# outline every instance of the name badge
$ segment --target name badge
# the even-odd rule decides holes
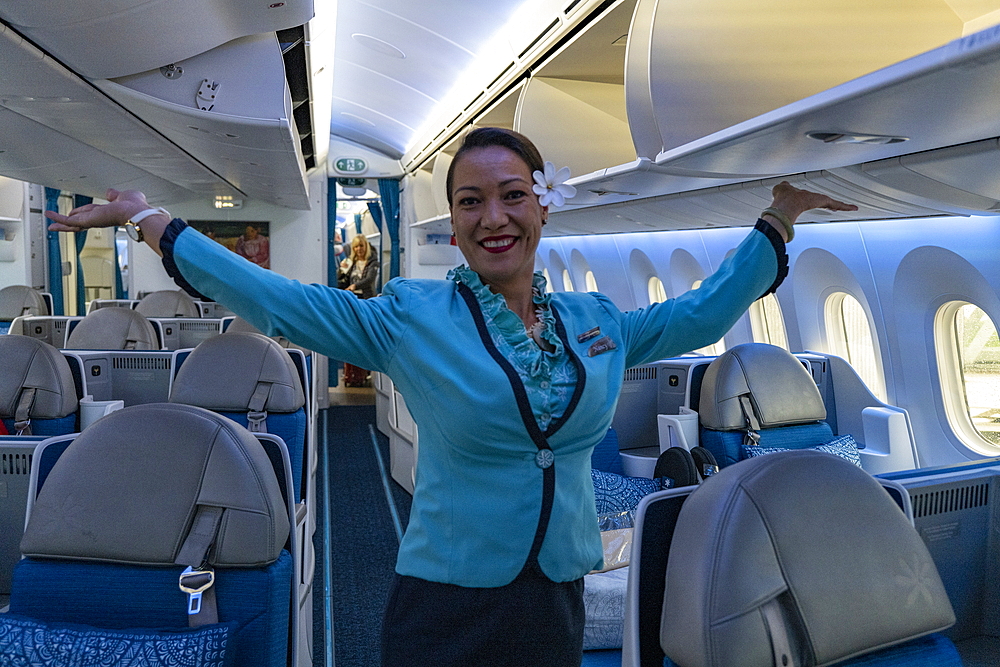
[[[593,328],[578,335],[577,339],[579,343],[582,343],[592,339],[600,335],[600,326]]]
[[[592,344],[588,351],[588,356],[593,357],[599,354],[616,349],[616,345],[609,336],[605,336]]]

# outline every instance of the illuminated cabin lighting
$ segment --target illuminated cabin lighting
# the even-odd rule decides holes
[[[237,199],[230,195],[220,195],[215,197],[214,204],[215,208],[220,209],[238,209],[242,208],[243,200],[241,199]]]

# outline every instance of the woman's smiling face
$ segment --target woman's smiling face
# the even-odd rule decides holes
[[[535,255],[548,209],[539,204],[537,196],[532,192],[533,178],[528,164],[512,150],[498,146],[488,146],[470,150],[461,155],[453,171],[451,218],[456,241],[471,269],[480,275],[484,283],[498,288],[524,281],[530,286],[534,267]]]

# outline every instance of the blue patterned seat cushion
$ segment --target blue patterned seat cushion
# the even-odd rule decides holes
[[[81,624],[120,629],[134,627],[187,630],[186,595],[178,588],[178,576],[182,567],[131,566],[105,563],[24,558],[14,568],[10,602],[10,613],[55,624]],[[238,667],[270,667],[286,663],[294,563],[288,551],[283,551],[278,560],[265,568],[216,568],[216,581],[219,619],[223,623],[236,623],[230,650]]]
[[[5,667],[76,667],[112,665],[126,667],[226,667],[232,664],[231,635],[233,624],[217,624],[191,630],[169,631],[146,629],[127,629],[109,630],[80,625],[64,625],[50,624],[11,614],[0,614],[0,663]]]
[[[826,452],[841,457],[859,467],[862,466],[857,444],[852,435],[844,435],[824,444],[804,449]],[[767,447],[743,445],[743,458],[751,458],[777,452],[788,451],[788,448],[776,447]]]
[[[596,507],[598,515],[618,513],[634,510],[642,498],[648,494],[668,488],[664,483],[665,478],[657,480],[639,477],[629,477],[592,468],[592,476],[595,492]]]

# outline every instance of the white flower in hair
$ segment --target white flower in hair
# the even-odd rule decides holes
[[[564,166],[557,171],[552,162],[546,161],[544,165],[544,172],[536,170],[532,173],[535,183],[532,188],[533,192],[539,196],[539,203],[543,206],[551,205],[558,207],[563,206],[566,200],[576,195],[576,188],[566,183],[570,176],[570,170],[568,166]]]

